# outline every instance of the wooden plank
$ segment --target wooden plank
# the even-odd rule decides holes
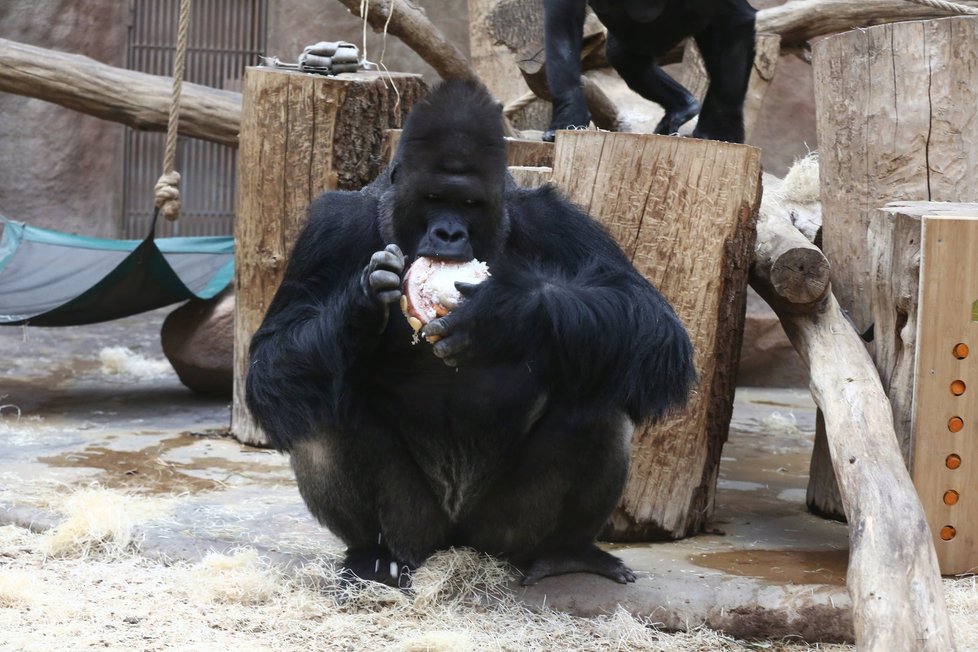
[[[952,574],[973,570],[978,564],[978,263],[978,214],[969,217],[923,216],[922,224],[920,292],[916,358],[913,463],[913,478],[929,522],[942,572]]]
[[[727,437],[745,309],[747,273],[753,254],[756,215],[760,199],[760,150],[742,145],[663,136],[583,131],[562,131],[557,134],[553,179],[566,195],[607,227],[639,270],[663,291],[685,324],[693,341],[699,384],[686,409],[634,434],[630,481],[606,536],[619,541],[685,536],[699,531],[711,513],[721,448]]]

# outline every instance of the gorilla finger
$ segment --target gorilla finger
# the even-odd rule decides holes
[[[377,294],[391,290],[398,290],[398,295],[401,283],[400,277],[396,273],[385,270],[376,270],[369,274],[369,285],[371,290]]]
[[[398,245],[393,243],[387,245],[384,250],[392,254],[401,260],[402,264],[404,263],[405,257],[402,251]]]
[[[394,289],[396,290],[389,290],[378,292],[377,295],[378,300],[385,304],[393,304],[400,301],[401,294],[400,290]]]
[[[470,343],[470,339],[467,333],[457,333],[439,340],[433,346],[433,351],[436,356],[444,360],[452,366],[468,350]]]
[[[392,252],[385,250],[376,252],[372,255],[369,266],[371,270],[388,270],[400,275],[404,268],[404,260],[403,256],[398,256]]]
[[[459,281],[456,281],[454,284],[456,288],[463,296],[467,298],[471,297],[474,293],[482,284],[476,284]]]
[[[422,333],[426,338],[443,338],[449,336],[456,326],[457,319],[452,312],[449,314],[431,321],[424,326]]]

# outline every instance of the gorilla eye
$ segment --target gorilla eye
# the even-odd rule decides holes
[[[463,205],[467,207],[475,207],[479,205],[479,201],[474,199],[467,199],[463,201]]]
[[[428,193],[425,198],[429,201],[432,202],[437,202],[441,200],[441,198],[439,195],[432,193]]]

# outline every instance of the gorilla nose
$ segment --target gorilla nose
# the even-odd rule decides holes
[[[431,225],[426,240],[426,246],[421,248],[420,255],[446,258],[464,261],[470,260],[473,256],[468,231],[463,225],[452,222]]]

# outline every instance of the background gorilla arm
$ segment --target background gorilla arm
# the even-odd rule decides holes
[[[434,329],[444,326],[448,337],[434,345],[437,355],[453,347],[453,336],[469,348],[459,356],[462,361],[523,361],[556,393],[577,404],[586,404],[596,410],[624,408],[635,422],[658,418],[670,407],[683,404],[694,378],[691,343],[681,322],[659,292],[636,271],[606,230],[548,188],[515,194],[508,203],[512,225],[506,254],[501,264],[490,265],[491,279],[471,290],[471,298]]]
[[[248,406],[276,449],[287,450],[296,441],[308,435],[314,427],[342,422],[350,419],[339,399],[351,371],[365,354],[372,340],[367,334],[375,333],[378,340],[387,314],[387,306],[366,294],[362,283],[364,268],[374,252],[384,248],[375,225],[376,202],[363,193],[333,192],[318,197],[309,207],[309,221],[297,239],[283,280],[271,303],[263,323],[252,338],[246,392]]]

